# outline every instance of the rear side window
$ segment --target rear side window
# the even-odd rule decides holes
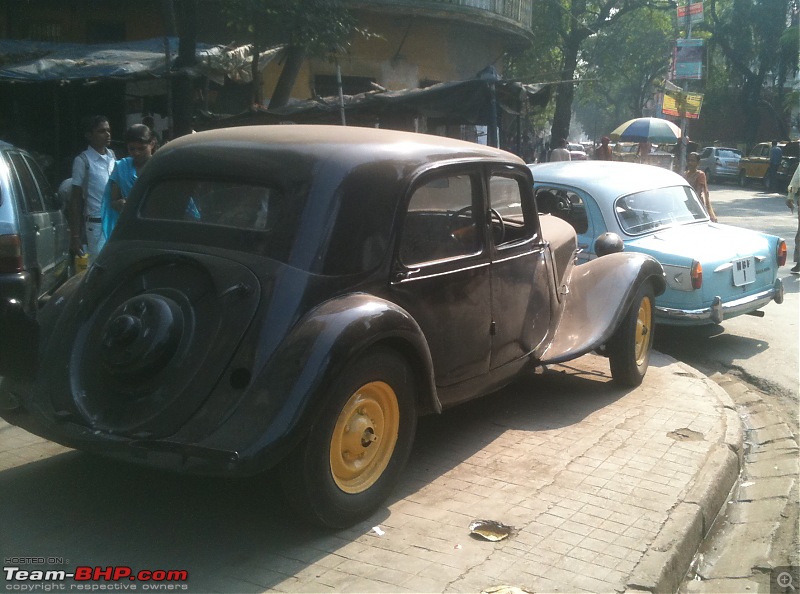
[[[20,153],[11,152],[7,154],[11,164],[10,170],[12,183],[15,192],[20,198],[22,207],[25,212],[30,213],[44,212],[45,210],[39,190],[35,180],[23,157]]]

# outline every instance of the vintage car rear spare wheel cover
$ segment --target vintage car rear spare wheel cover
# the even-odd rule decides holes
[[[159,371],[171,360],[180,342],[184,327],[184,317],[179,305],[167,297],[156,294],[146,294],[129,299],[113,312],[103,330],[103,361],[110,373],[121,375],[153,374]]]

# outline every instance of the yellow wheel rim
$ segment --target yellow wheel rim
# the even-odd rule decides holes
[[[337,420],[331,440],[330,455],[330,467],[333,478],[338,487],[346,493],[356,494],[365,491],[378,480],[387,467],[395,448],[399,427],[400,412],[396,394],[389,384],[377,381],[366,384],[357,390],[349,399],[343,408]]]
[[[648,352],[652,330],[652,306],[650,298],[646,296],[641,301],[636,322],[635,349],[636,364],[641,365],[645,362]]]

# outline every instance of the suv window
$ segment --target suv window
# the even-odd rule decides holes
[[[29,156],[25,155],[21,155],[23,159],[28,166],[31,173],[40,191],[40,195],[43,201],[45,209],[49,211],[57,211],[60,209],[58,204],[55,199],[55,195],[49,182],[40,167],[38,163]]]
[[[41,197],[39,189],[34,178],[23,157],[20,153],[10,152],[7,155],[12,164],[11,171],[11,179],[14,186],[15,193],[20,197],[22,206],[25,212],[29,213],[44,212],[45,209]]]

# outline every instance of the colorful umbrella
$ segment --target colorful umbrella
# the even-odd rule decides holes
[[[612,140],[626,142],[643,142],[648,141],[656,143],[665,143],[676,142],[681,136],[681,131],[679,127],[667,120],[659,118],[647,117],[642,117],[629,120],[616,128],[609,135]]]

